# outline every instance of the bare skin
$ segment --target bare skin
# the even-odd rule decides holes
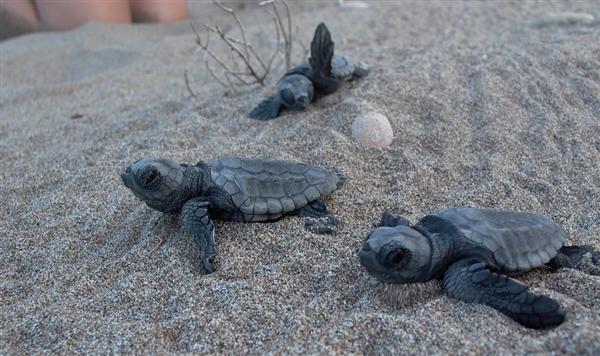
[[[185,20],[188,16],[187,0],[112,0],[108,1],[96,0],[81,1],[65,0],[6,0],[1,3],[2,8],[11,14],[29,23],[35,28],[41,28],[53,30],[66,30],[75,28],[89,21],[98,21],[116,23],[147,22],[164,22]]]
[[[35,2],[41,22],[45,27],[55,30],[66,30],[75,28],[89,21],[98,21],[116,23],[130,23],[132,18],[128,0],[96,1],[81,1],[55,0],[49,1],[39,0]]]
[[[185,20],[188,16],[187,0],[129,0],[133,21],[138,22],[168,22]]]

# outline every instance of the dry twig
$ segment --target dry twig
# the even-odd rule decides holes
[[[225,87],[229,88],[235,92],[237,87],[258,84],[264,87],[266,78],[271,71],[275,59],[280,50],[282,37],[284,42],[286,70],[290,70],[291,64],[292,36],[291,31],[292,26],[290,10],[285,0],[271,0],[263,1],[258,5],[272,4],[274,15],[273,20],[277,37],[275,49],[268,61],[264,61],[247,39],[245,29],[240,19],[233,9],[227,7],[218,0],[213,0],[214,4],[224,11],[232,16],[237,25],[241,39],[237,39],[225,33],[219,25],[213,26],[202,23],[201,25],[207,32],[206,42],[204,42],[195,27],[191,25],[192,29],[196,36],[196,42],[198,49],[204,52],[204,61],[207,72],[218,82]],[[211,33],[216,34],[222,42],[226,44],[233,54],[239,60],[229,64],[215,54],[209,47]],[[285,28],[277,7],[276,2],[281,2],[285,8],[285,14],[287,18],[287,29]],[[220,78],[209,64],[212,60],[223,70]],[[188,90],[192,96],[197,97],[190,86],[186,71],[185,79]]]
[[[189,81],[188,74],[187,70],[185,70],[184,73],[184,78],[186,86],[186,87],[188,91],[192,97],[197,98],[198,96],[191,88]]]
[[[296,26],[296,34],[297,40],[300,45],[302,48],[304,57],[307,57],[310,51],[310,48],[307,47],[302,40],[300,34],[300,30],[298,26]]]
[[[292,43],[292,24],[290,12],[289,7],[286,0],[279,0],[284,6],[286,12],[287,20],[287,32],[276,5],[277,0],[267,0],[258,4],[260,5],[271,4],[278,24],[284,38],[285,56],[286,70],[289,70],[291,67]]]

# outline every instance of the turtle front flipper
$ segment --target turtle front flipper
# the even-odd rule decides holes
[[[334,43],[331,39],[330,33],[325,24],[322,23],[318,25],[311,43],[311,54],[309,61],[311,69],[310,78],[314,85],[317,97],[323,96],[334,92],[340,86],[340,81],[333,77],[332,72],[332,61],[334,54]]]
[[[216,271],[213,265],[215,253],[214,230],[214,225],[208,213],[208,209],[210,204],[206,199],[200,197],[188,200],[181,211],[180,220],[181,224],[186,232],[193,236],[201,248],[201,259],[204,267],[208,273],[212,273]]]
[[[324,23],[320,23],[315,31],[311,45],[311,54],[309,61],[312,70],[316,72],[315,74],[326,77],[331,76],[332,65],[331,63],[334,53],[334,43],[331,39],[330,32]]]
[[[524,326],[537,329],[556,326],[564,322],[564,314],[556,301],[546,296],[539,296],[530,292],[527,286],[506,276],[490,271],[481,259],[469,258],[457,261],[449,267],[443,278],[443,285],[449,295],[454,298],[468,302],[486,304],[507,315]]]
[[[402,217],[397,217],[390,213],[386,212],[385,211],[378,226],[380,227],[384,227],[384,226],[388,227],[405,226],[411,226],[410,222],[406,219]]]
[[[249,113],[249,117],[254,119],[263,120],[269,120],[277,118],[281,110],[282,106],[282,102],[279,95],[274,95],[264,100],[260,103]]]

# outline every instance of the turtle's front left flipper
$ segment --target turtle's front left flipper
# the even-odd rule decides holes
[[[402,217],[398,216],[398,217],[393,215],[393,214],[386,212],[385,211],[378,226],[382,227],[384,226],[388,227],[405,226],[411,226],[410,222],[406,219]]]
[[[282,108],[282,103],[279,95],[274,95],[260,102],[249,114],[249,117],[254,119],[263,120],[270,120],[276,118],[279,114]]]
[[[212,273],[216,271],[213,264],[215,254],[214,229],[213,223],[208,213],[208,209],[210,204],[206,199],[200,198],[194,198],[186,202],[181,211],[180,220],[181,224],[186,232],[193,236],[201,248],[201,259],[205,269],[208,273]]]
[[[480,303],[486,304],[509,316],[524,326],[537,329],[556,326],[562,323],[564,319],[564,314],[556,301],[546,296],[539,296],[530,292],[527,286],[506,276],[490,271],[481,259],[470,258],[460,260],[449,267],[444,276],[443,285],[450,296],[467,302]]]

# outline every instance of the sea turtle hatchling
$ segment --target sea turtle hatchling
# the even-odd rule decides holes
[[[580,268],[584,255],[595,267],[600,263],[600,253],[589,246],[563,246],[567,237],[560,226],[547,217],[539,214],[489,209],[465,208],[452,208],[425,217],[412,227],[407,220],[395,217],[387,213],[383,215],[381,226],[370,233],[359,253],[360,262],[375,278],[388,283],[405,283],[424,282],[435,278],[443,280],[443,287],[450,296],[467,302],[484,303],[500,311],[526,327],[539,328],[556,326],[563,322],[564,314],[557,302],[547,296],[531,294],[526,285],[504,275],[505,273],[524,272],[540,266]]]
[[[201,248],[201,260],[208,273],[214,272],[213,260],[215,255],[215,250],[213,218],[245,222],[274,221],[287,214],[324,218],[325,224],[335,224],[335,219],[331,218],[324,204],[320,199],[331,194],[343,184],[344,178],[337,173],[319,166],[297,163],[251,159],[229,158],[209,161],[205,163],[201,161],[194,165],[181,164],[165,159],[155,159],[145,158],[137,161],[128,167],[121,177],[125,185],[139,198],[152,208],[165,213],[178,214],[184,230],[193,236]]]
[[[282,77],[277,84],[274,95],[266,99],[250,112],[249,117],[261,120],[268,120],[276,118],[283,107],[289,110],[304,110],[311,102],[336,91],[343,82],[356,78],[361,78],[367,75],[369,71],[353,64],[351,60],[344,56],[334,53],[334,43],[331,39],[331,35],[325,24],[321,23],[316,30],[311,45],[311,56],[309,60],[293,68]]]

